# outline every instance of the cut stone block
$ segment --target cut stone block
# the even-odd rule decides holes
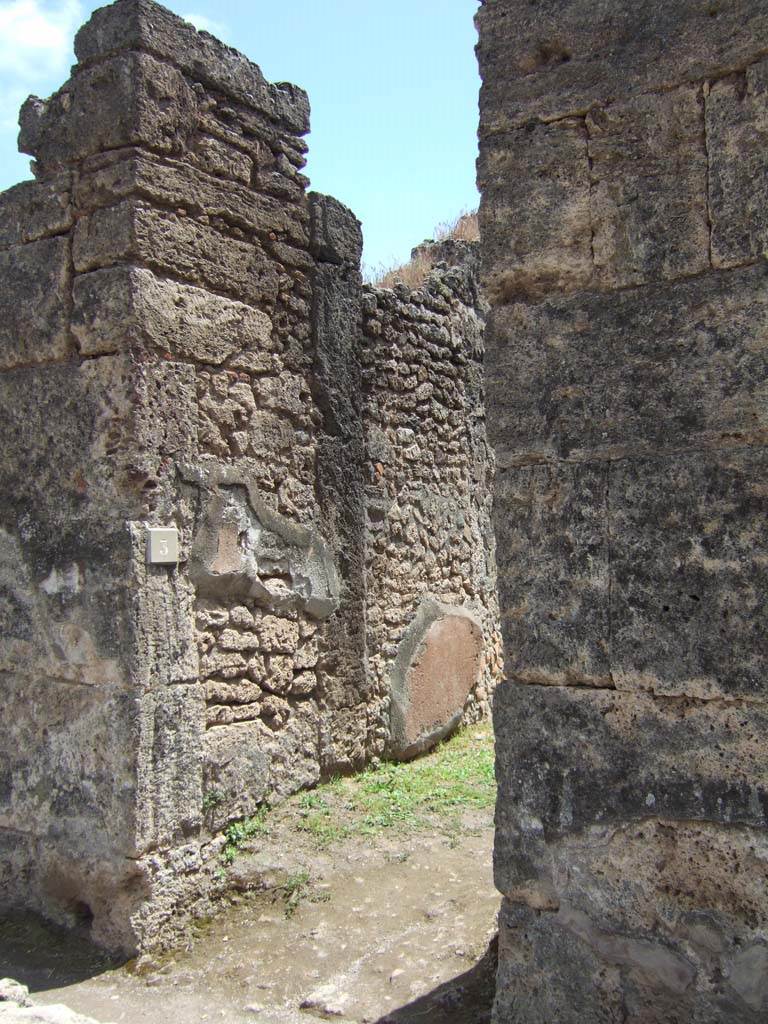
[[[552,125],[532,125],[514,132],[512,139],[505,137],[487,142],[478,174],[479,185],[483,191],[484,203],[480,213],[483,244],[484,285],[491,303],[502,303],[534,297],[550,291],[571,291],[587,285],[592,276],[590,201],[590,179],[587,133],[583,119],[567,119]],[[515,225],[514,233],[507,232],[509,222]]]
[[[608,505],[610,510],[611,564],[611,657],[613,678],[618,688],[649,691],[669,698],[765,700],[768,692],[764,658],[768,647],[768,625],[763,607],[768,589],[768,541],[765,528],[765,504],[768,493],[768,452],[764,449],[743,449],[731,452],[689,454],[665,459],[621,461],[610,467]]]
[[[192,359],[208,365],[219,365],[237,353],[272,351],[272,321],[266,314],[246,304],[222,297],[204,289],[158,277],[150,271],[134,267],[119,266],[80,275],[74,279],[72,331],[84,356],[118,351],[135,345],[154,348],[182,359]]]
[[[71,176],[65,173],[48,179],[44,182],[26,181],[0,192],[0,248],[31,242],[47,236],[61,234],[69,230],[73,222],[73,211],[71,203]]]
[[[179,71],[144,53],[123,53],[90,68],[80,68],[60,90],[47,100],[30,97],[21,109],[19,149],[35,157],[41,169],[46,173],[98,152],[129,145],[143,145],[162,153],[180,152],[197,122],[197,98]]]
[[[88,62],[122,50],[142,50],[174,63],[195,80],[207,83],[300,134],[305,134],[309,129],[309,100],[303,90],[288,83],[271,84],[266,81],[259,68],[244,56],[206,32],[200,33],[188,22],[150,0],[121,0],[94,12],[90,19],[79,31],[75,40],[75,52],[80,62]]]
[[[75,352],[69,335],[68,312],[68,293],[70,285],[70,259],[68,238],[56,237],[0,251],[0,370],[31,364],[61,361]]]
[[[595,267],[595,282],[601,287],[620,287],[700,273],[709,268],[709,229],[707,203],[707,160],[703,134],[704,122],[702,90],[699,86],[685,86],[660,95],[641,96],[629,102],[592,107],[586,119],[590,165],[592,244]]]
[[[768,132],[768,61],[761,61],[740,72],[713,83],[706,101],[707,146],[710,160],[710,199],[712,222],[712,258],[715,266],[727,267],[765,257],[768,246],[768,152],[765,145]]]
[[[593,826],[602,828],[641,822],[648,818],[765,828],[768,823],[768,774],[763,742],[768,721],[768,705],[697,701],[683,702],[608,689],[510,684],[498,688],[494,708],[499,789],[496,820],[495,877],[498,889],[509,896],[537,889],[542,903],[555,899],[562,882],[551,852],[553,844]]]
[[[744,67],[755,59],[755,52],[768,36],[768,10],[751,0],[733,0],[727,4],[682,0],[671,3],[636,4],[635,0],[613,0],[588,6],[556,0],[512,3],[486,0],[476,14],[480,38],[478,54],[482,78],[480,138],[539,120],[549,121],[587,112],[596,103],[609,102],[616,97],[664,91],[687,82],[719,77],[730,69]]]
[[[609,572],[610,556],[607,514],[608,467],[599,465],[514,467],[497,473],[494,510],[499,588],[506,653],[506,673],[515,680],[563,685],[574,683],[605,686],[609,677]]]
[[[300,246],[307,246],[309,236],[306,212],[296,204],[289,204],[259,193],[236,182],[219,180],[181,161],[157,160],[147,153],[129,151],[118,160],[111,154],[90,159],[79,178],[75,192],[76,205],[82,210],[100,206],[111,206],[130,196],[140,197],[163,207],[188,210],[194,215],[219,219],[236,233],[257,234],[263,237],[275,234]]]
[[[73,254],[75,268],[79,271],[88,271],[126,260],[141,261],[160,271],[225,292],[237,299],[257,305],[275,303],[278,287],[278,268],[256,245],[227,237],[209,226],[164,210],[158,210],[130,198],[108,209],[101,209],[79,220],[74,233]]]
[[[537,305],[518,304],[493,311],[489,333],[486,366],[489,405],[495,410],[488,425],[500,465],[547,460],[613,458],[706,447],[735,447],[768,441],[768,292],[768,267],[761,265],[672,283],[658,284],[611,294],[586,292],[572,297],[553,297]]]
[[[350,262],[355,268],[359,267],[363,243],[361,223],[348,208],[333,197],[317,193],[310,193],[309,198],[311,221],[311,251],[318,259],[335,263]]]

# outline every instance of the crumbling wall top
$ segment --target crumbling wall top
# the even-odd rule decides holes
[[[40,178],[97,153],[138,145],[165,156],[178,156],[186,151],[200,129],[209,129],[222,140],[247,149],[255,138],[281,137],[289,141],[300,165],[307,147],[300,137],[309,132],[309,102],[305,91],[289,83],[267,83],[260,69],[244,56],[150,0],[120,0],[95,12],[76,37],[77,63],[68,82],[47,100],[31,96],[21,108],[19,150],[36,157],[35,173]]]
[[[80,65],[89,65],[120,52],[138,50],[174,64],[189,76],[259,111],[302,135],[309,131],[309,101],[305,91],[289,83],[272,84],[266,81],[259,67],[235,50],[204,31],[199,31],[192,25],[152,0],[117,0],[112,5],[98,9],[76,35],[75,50]]]

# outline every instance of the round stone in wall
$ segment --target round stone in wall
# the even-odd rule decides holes
[[[414,757],[432,747],[456,728],[460,721],[467,698],[478,682],[482,668],[483,636],[481,625],[473,615],[463,608],[444,605],[430,600],[423,603],[401,643],[392,671],[392,692],[389,755],[394,758],[404,760]]]

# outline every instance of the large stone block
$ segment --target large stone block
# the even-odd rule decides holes
[[[82,365],[66,364],[13,371],[0,375],[0,434],[4,438],[0,467],[0,525],[13,533],[23,534],[24,555],[36,587],[56,568],[63,572],[74,562],[94,571],[109,570],[117,580],[125,577],[128,566],[128,535],[123,521],[140,510],[138,495],[122,485],[121,461],[131,457],[133,415],[127,400],[131,380],[126,366],[114,359],[88,361]]]
[[[768,454],[765,449],[743,449],[731,452],[697,453],[660,460],[620,461],[610,467],[607,502],[610,520],[611,612],[610,647],[613,679],[618,687],[645,690],[670,697],[764,699],[768,696],[765,660],[768,643],[768,627],[763,609],[764,594],[768,591],[768,552],[764,527]]]
[[[712,258],[715,266],[728,267],[764,257],[768,246],[768,163],[764,139],[768,130],[768,62],[760,61],[742,71],[713,83],[706,99],[706,124],[710,171],[710,201],[712,221]]]
[[[44,576],[34,556],[40,552],[25,550],[30,532],[46,522],[45,512],[38,513],[38,522],[22,521],[7,530],[0,528],[0,672],[15,672],[19,677],[56,679],[87,687],[125,686],[129,674],[126,663],[128,594],[108,569],[59,549],[51,553],[50,571]],[[106,536],[105,548],[115,554],[114,539]]]
[[[338,264],[351,263],[354,268],[359,268],[363,242],[361,224],[349,209],[333,197],[317,193],[309,193],[309,204],[311,219],[311,251],[318,259]]]
[[[683,281],[608,294],[584,293],[571,297],[553,297],[536,305],[516,304],[493,312],[489,328],[487,370],[489,428],[500,465],[556,459],[612,458],[706,447],[731,447],[765,443],[768,433],[766,338],[768,334],[767,268],[761,265]]]
[[[74,218],[71,200],[71,174],[65,173],[52,177],[43,182],[25,181],[0,193],[0,248],[16,245],[67,232],[72,225]]]
[[[246,304],[220,296],[204,289],[159,277],[148,270],[127,266],[117,266],[80,275],[75,278],[73,289],[72,331],[83,356],[109,353],[135,347],[214,366],[222,364],[232,357],[273,351],[272,321],[266,314]]]
[[[159,686],[137,701],[139,725],[131,739],[135,745],[138,768],[136,823],[136,847],[141,854],[158,847],[180,845],[199,833],[202,823],[203,736],[205,714],[204,691],[200,684]]]
[[[82,210],[98,206],[110,206],[129,196],[137,196],[164,207],[187,210],[193,215],[211,218],[239,236],[244,232],[268,237],[271,233],[300,246],[308,244],[307,214],[301,206],[280,201],[261,194],[236,182],[220,180],[198,170],[186,163],[157,160],[146,154],[128,151],[117,159],[112,155],[98,157],[88,162],[78,180],[75,195],[77,206]]]
[[[502,622],[507,648],[507,672],[514,680],[562,685],[584,683],[693,699],[754,698],[765,691],[763,663],[767,637],[759,605],[767,584],[761,528],[766,454],[743,449],[731,452],[686,454],[663,459],[621,460],[608,466],[517,467],[498,472],[495,509]]]
[[[591,685],[607,685],[610,677],[609,647],[610,625],[609,595],[610,581],[610,542],[607,516],[608,466],[582,465],[549,467],[545,466],[504,469],[497,473],[494,508],[502,628],[506,651],[505,671],[511,679],[560,685],[584,682]]]
[[[132,747],[135,733],[135,707],[131,697],[126,691],[105,686],[94,700],[94,689],[52,679],[26,677],[7,672],[2,675],[3,704],[10,709],[0,740],[0,777],[5,781],[0,791],[0,828],[11,829],[58,847],[62,858],[85,852],[91,857],[119,855],[126,858],[135,854],[136,750]]]
[[[405,760],[416,756],[432,747],[456,728],[461,720],[467,698],[480,679],[484,651],[482,625],[468,612],[461,608],[442,605],[428,599],[423,603],[405,635],[392,668],[391,729],[388,752],[391,756]]]
[[[702,3],[697,0],[637,5],[633,0],[599,0],[588,5],[564,0],[544,0],[533,5],[526,0],[485,0],[476,17],[480,36],[478,53],[483,85],[481,95],[481,137],[537,120],[548,121],[586,112],[596,103],[610,102],[613,98],[665,90],[691,81],[721,77],[726,71],[744,68],[760,53],[760,41],[768,37],[768,11],[751,0],[735,0],[730,4]]]
[[[256,244],[229,238],[207,225],[165,210],[154,209],[137,200],[127,199],[113,207],[98,210],[78,221],[74,234],[73,253],[75,270],[88,271],[126,260],[139,261],[158,271],[221,291],[243,301],[257,305],[275,303],[278,287],[278,269]]]
[[[552,854],[555,844],[590,827],[638,824],[651,817],[672,821],[703,822],[765,829],[768,822],[768,780],[763,739],[768,719],[768,704],[660,698],[615,689],[507,684],[497,690],[494,710],[499,790],[496,821],[495,872],[497,888],[510,897],[543,907],[556,905],[561,884],[560,866]]]
[[[259,68],[242,55],[205,32],[199,32],[190,24],[151,0],[121,0],[96,11],[78,33],[75,42],[76,55],[81,62],[92,62],[122,50],[142,50],[174,63],[196,81],[200,81],[264,113],[273,120],[300,134],[309,131],[309,103],[305,91],[287,83],[271,84],[266,82]]]
[[[266,722],[259,720],[209,727],[204,738],[204,784],[209,806],[208,825],[219,829],[224,823],[252,814],[266,799],[283,797],[304,788],[315,785],[319,780],[318,748],[320,719],[316,702],[310,698],[293,704],[279,728],[271,728]]]
[[[69,243],[67,238],[57,237],[42,240],[0,251],[0,370],[31,364],[60,361],[73,354],[74,348],[69,334],[68,315],[68,295],[71,284]]]
[[[108,59],[95,67],[76,70],[72,78],[48,100],[30,97],[20,111],[19,150],[35,157],[40,168],[47,173],[98,152],[129,145],[143,145],[162,153],[180,152],[196,124],[198,99],[180,72],[144,53],[125,53]]]
[[[494,304],[526,299],[552,290],[571,291],[588,284],[593,272],[590,208],[590,174],[587,131],[583,119],[573,118],[550,125],[532,125],[485,143],[478,169],[478,183],[484,195],[480,213],[483,248],[484,283],[490,300]]]
[[[595,267],[595,283],[602,287],[623,287],[661,279],[672,279],[709,270],[709,229],[707,199],[708,166],[703,136],[703,99],[700,86],[685,86],[660,95],[640,96],[629,102],[592,107],[586,119],[591,187],[590,199],[591,245]]]
[[[635,1020],[650,1024],[667,1024],[675,1020],[726,1024],[760,1024],[768,1008],[765,968],[768,956],[758,929],[743,929],[734,915],[710,911],[673,913],[666,876],[661,885],[644,887],[636,896],[663,903],[665,911],[647,931],[615,930],[598,918],[565,903],[557,912],[546,912],[504,901],[500,918],[500,943],[494,1021],[533,1024],[578,1024]],[[677,843],[672,828],[661,826],[667,842],[648,851],[667,865],[673,860],[684,888],[685,871],[695,859],[704,863],[725,894],[733,896],[733,863],[748,860],[765,882],[758,858],[749,855],[749,846],[735,835],[733,844],[721,850],[722,837],[702,829],[698,850],[682,842]],[[764,854],[762,837],[752,831],[747,842]],[[709,842],[716,853],[707,865],[701,849]],[[627,900],[626,886],[641,889],[630,875],[620,898]],[[647,826],[640,831],[645,838],[653,828]],[[609,851],[608,843],[602,843],[602,853]]]

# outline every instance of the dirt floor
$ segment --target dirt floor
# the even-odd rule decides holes
[[[195,1022],[307,1024],[319,1019],[386,1024],[479,1024],[490,1020],[495,971],[494,935],[499,898],[491,880],[492,807],[455,807],[449,821],[441,814],[421,816],[421,825],[393,822],[390,827],[331,838],[295,827],[317,811],[313,797],[304,797],[269,817],[269,830],[250,839],[245,850],[237,850],[228,869],[241,888],[254,878],[273,876],[270,892],[235,894],[233,904],[199,928],[188,948],[157,960],[148,958],[115,968],[86,945],[25,917],[0,922],[0,976],[10,976],[27,985],[36,1003],[63,1003],[81,1013],[115,1024],[185,1024]],[[340,796],[319,803],[331,822],[344,820],[332,804]]]

